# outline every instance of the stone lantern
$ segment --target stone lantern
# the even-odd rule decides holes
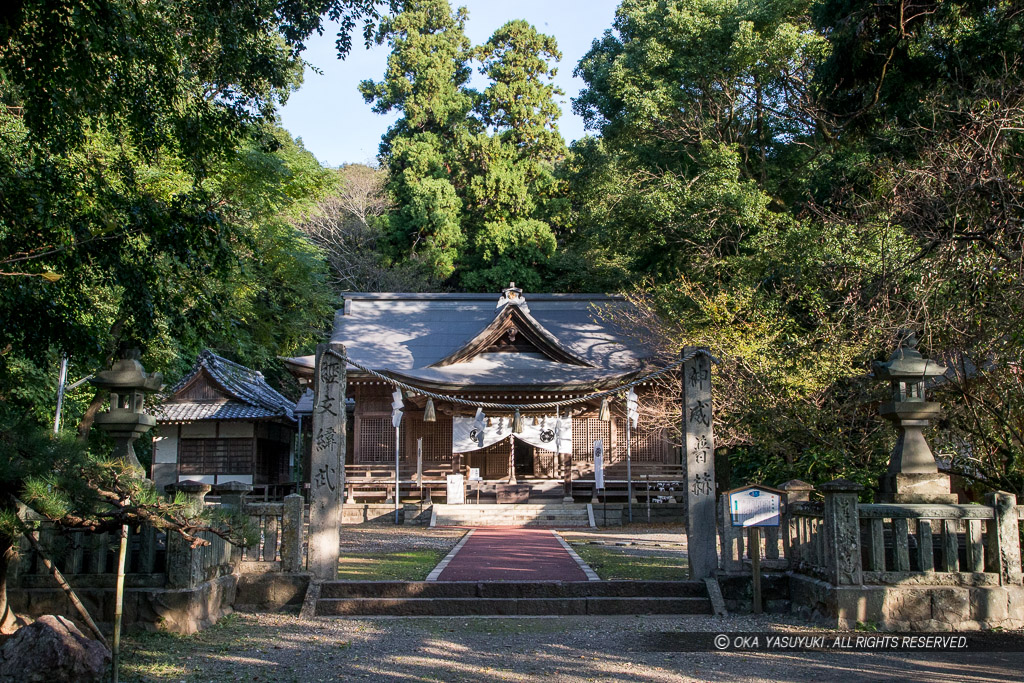
[[[901,333],[900,345],[887,362],[874,362],[874,372],[877,379],[890,381],[892,390],[891,400],[881,405],[879,411],[882,417],[893,422],[898,434],[898,439],[890,457],[888,472],[880,478],[880,497],[883,502],[904,503],[957,503],[957,496],[951,493],[949,475],[939,472],[935,459],[922,433],[932,419],[939,417],[941,413],[940,404],[925,400],[925,384],[928,379],[941,376],[947,371],[945,367],[922,356],[916,348],[918,342],[912,332]]]
[[[146,373],[139,360],[140,352],[134,349],[127,352],[124,358],[115,362],[109,370],[100,371],[89,382],[95,386],[109,391],[109,409],[97,415],[94,421],[97,427],[115,439],[114,456],[125,461],[133,467],[141,470],[142,466],[135,454],[133,444],[139,437],[156,425],[156,418],[143,412],[145,394],[160,390],[163,376],[159,373]]]

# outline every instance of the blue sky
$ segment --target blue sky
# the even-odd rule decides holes
[[[358,82],[365,79],[380,80],[384,74],[388,52],[387,44],[366,50],[362,47],[361,36],[356,36],[352,53],[342,62],[335,57],[333,26],[323,36],[310,38],[303,58],[323,72],[317,75],[307,67],[303,86],[292,95],[281,111],[282,124],[325,164],[335,166],[345,163],[365,163],[375,158],[381,136],[397,116],[374,114],[357,91]],[[491,0],[470,0],[462,2],[452,2],[452,6],[465,6],[470,14],[465,31],[474,45],[484,43],[497,28],[512,19],[526,19],[541,31],[555,37],[563,54],[555,81],[566,92],[559,99],[563,114],[559,121],[559,128],[568,143],[585,135],[582,120],[572,114],[570,98],[577,94],[584,82],[571,76],[578,61],[590,48],[592,42],[611,26],[618,0],[517,0],[513,4]]]

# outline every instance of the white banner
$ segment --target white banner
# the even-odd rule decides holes
[[[595,472],[595,489],[605,489],[603,454],[604,454],[603,439],[599,439],[594,442],[593,452],[593,456]]]
[[[480,449],[508,438],[511,434],[512,420],[510,416],[485,418],[482,435],[478,426],[480,423],[475,418],[454,416],[453,421],[452,453],[462,453]],[[572,438],[571,419],[558,419],[553,415],[546,416],[524,416],[523,421],[523,430],[516,437],[538,448],[568,454],[572,453]]]

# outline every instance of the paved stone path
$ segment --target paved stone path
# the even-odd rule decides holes
[[[490,528],[476,528],[436,579],[442,581],[584,581],[590,579],[551,530],[523,528]]]

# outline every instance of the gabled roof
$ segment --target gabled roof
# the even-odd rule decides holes
[[[500,303],[498,311],[493,320],[460,348],[430,366],[439,367],[470,361],[491,349],[500,341],[510,340],[510,344],[515,344],[518,337],[523,337],[528,344],[527,348],[555,362],[586,367],[594,366],[564,346],[530,314],[527,306],[510,303]]]
[[[628,305],[621,297],[601,294],[529,294],[521,305],[508,305],[503,297],[496,310],[495,294],[385,294],[349,293],[345,295],[345,308],[337,312],[331,340],[345,344],[347,355],[358,364],[410,380],[418,385],[441,388],[506,389],[512,387],[543,388],[580,388],[608,382],[646,369],[654,355],[616,322],[615,312]],[[507,332],[510,325],[527,334],[529,344],[515,349],[499,349],[494,346],[495,337]],[[284,359],[293,373],[311,378],[314,356]],[[350,368],[353,377],[360,373]]]
[[[269,386],[261,373],[221,357],[209,350],[204,350],[199,355],[190,373],[171,389],[170,395],[155,412],[159,422],[183,422],[199,420],[225,420],[281,418],[294,419],[293,411],[294,403]]]

